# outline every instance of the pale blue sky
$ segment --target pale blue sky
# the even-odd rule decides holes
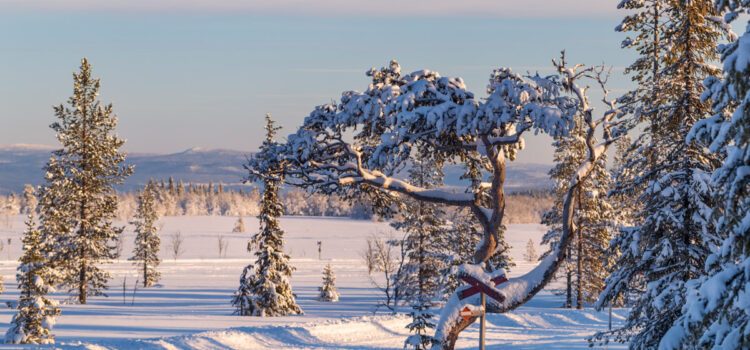
[[[133,152],[170,153],[196,147],[256,150],[262,136],[262,118],[267,111],[285,127],[282,135],[290,134],[314,106],[338,98],[343,90],[364,90],[368,84],[364,73],[369,67],[385,65],[391,59],[398,59],[404,70],[433,69],[445,76],[461,76],[478,96],[483,96],[487,77],[494,67],[509,66],[518,71],[545,69],[561,49],[567,49],[571,61],[616,66],[611,87],[623,90],[630,85],[620,69],[633,60],[633,52],[618,48],[622,35],[612,31],[622,15],[615,10],[616,0],[603,7],[600,0],[466,1],[460,9],[452,1],[434,0],[429,11],[421,11],[426,1],[385,1],[375,10],[364,6],[375,2],[322,0],[313,7],[309,1],[283,1],[262,7],[267,2],[214,1],[162,1],[96,2],[92,0],[53,1],[49,0],[0,0],[0,7],[8,8],[0,16],[0,144],[29,143],[55,145],[54,133],[47,127],[54,119],[51,106],[65,101],[72,91],[71,73],[79,67],[81,57],[88,57],[96,75],[102,78],[101,100],[113,103],[120,120],[117,132],[128,140],[124,149]],[[532,162],[552,162],[548,139],[532,139],[520,160]],[[82,9],[98,4],[86,13]]]

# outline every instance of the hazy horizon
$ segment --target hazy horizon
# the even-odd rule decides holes
[[[81,0],[66,2],[35,0],[5,2],[7,11],[0,15],[0,31],[19,34],[0,37],[4,55],[0,56],[0,73],[5,77],[0,92],[0,118],[5,126],[0,132],[0,144],[26,144],[57,145],[53,131],[47,126],[54,121],[52,106],[65,102],[72,92],[72,73],[78,69],[81,57],[87,57],[102,83],[100,99],[104,103],[112,103],[119,118],[117,133],[127,141],[123,149],[132,153],[177,153],[194,147],[254,151],[261,144],[263,116],[268,113],[282,125],[281,137],[293,132],[315,106],[337,100],[344,90],[366,90],[368,83],[365,71],[398,59],[404,72],[428,68],[446,76],[461,76],[478,98],[483,97],[487,79],[494,68],[508,66],[521,73],[539,70],[544,74],[551,73],[551,60],[567,49],[569,61],[616,66],[610,87],[622,92],[630,86],[621,69],[633,60],[632,50],[619,49],[623,35],[613,31],[621,15],[614,5],[592,5],[576,0],[557,1],[533,0],[543,11],[520,10],[534,5],[473,0],[461,6],[475,10],[457,11],[454,2],[406,2],[389,16],[382,10],[387,4],[371,10],[362,2],[323,1],[320,9],[340,8],[324,16],[315,11],[303,16],[305,6],[286,6],[302,2],[287,1],[261,8],[262,2],[218,1],[214,10],[206,10],[207,2],[195,1],[180,2],[168,11],[170,1],[116,1],[103,3]],[[520,154],[519,162],[552,163],[551,140],[545,136],[527,136],[527,149]],[[581,11],[569,10],[581,4]],[[485,11],[473,9],[484,5]]]

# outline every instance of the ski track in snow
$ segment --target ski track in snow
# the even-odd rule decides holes
[[[231,233],[236,217],[167,217],[162,219],[161,282],[156,287],[132,290],[137,277],[136,268],[126,259],[105,266],[113,274],[108,297],[92,297],[86,305],[66,304],[54,330],[57,344],[45,348],[78,349],[401,349],[408,334],[406,308],[395,316],[381,310],[374,314],[374,307],[381,294],[372,284],[359,254],[364,247],[366,238],[392,230],[386,223],[335,218],[305,217],[282,217],[281,222],[292,264],[297,268],[292,277],[292,285],[305,315],[266,318],[233,316],[230,301],[231,295],[235,290],[243,267],[255,259],[245,251],[246,243],[258,226],[255,218],[245,217],[247,233]],[[589,349],[586,337],[607,327],[609,314],[588,308],[582,310],[560,309],[564,298],[547,289],[522,307],[506,314],[492,314],[487,316],[487,349]],[[5,242],[5,249],[0,251],[0,270],[6,289],[0,296],[0,301],[17,300],[18,293],[15,283],[15,268],[21,252],[20,241],[24,217],[15,216],[10,225],[0,224],[0,241]],[[539,245],[545,227],[530,224],[510,225],[506,237],[512,246],[511,254],[518,265],[508,274],[511,279],[532,269],[536,264],[523,262],[522,257],[529,237]],[[341,295],[338,303],[323,303],[315,300],[322,281],[322,270],[329,262],[336,276],[336,286]],[[478,322],[461,333],[456,349],[475,349],[478,342]],[[178,231],[184,236],[185,253],[175,261],[169,251],[169,236]],[[123,257],[131,256],[134,234],[130,226],[125,230]],[[0,330],[6,329],[15,310],[4,308],[0,310]],[[220,234],[231,243],[225,257],[218,257],[218,238]],[[614,309],[612,325],[616,326],[624,320],[627,309]],[[0,344],[0,349],[22,349],[26,346]],[[318,260],[317,241],[322,241],[322,259]],[[625,349],[623,344],[609,344],[610,349]],[[560,289],[562,282],[553,282],[550,288]],[[61,301],[67,295],[59,293],[54,296]],[[123,296],[122,282],[126,281],[126,291]],[[545,251],[545,247],[537,246],[537,252]],[[7,238],[12,242],[7,249]]]

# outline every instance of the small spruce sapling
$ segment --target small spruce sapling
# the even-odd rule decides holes
[[[238,218],[232,231],[234,233],[243,233],[246,231],[244,222],[242,216],[238,217]]]
[[[404,347],[412,347],[416,350],[426,350],[431,348],[434,344],[438,344],[440,342],[435,338],[428,335],[428,332],[432,332],[436,325],[432,320],[434,318],[434,314],[429,311],[431,302],[425,298],[421,298],[420,300],[412,304],[412,310],[410,314],[412,322],[406,326],[412,334],[407,338],[404,344]]]
[[[144,288],[150,287],[158,282],[161,274],[156,269],[161,261],[158,256],[161,242],[156,225],[158,218],[154,204],[155,200],[152,185],[148,183],[138,198],[138,209],[135,218],[131,223],[135,228],[136,237],[132,260],[142,273],[143,283]]]
[[[526,246],[526,253],[525,251],[524,257],[527,262],[536,262],[538,259],[538,255],[535,249],[535,245],[532,239],[529,239]]]
[[[320,293],[317,300],[323,302],[337,302],[339,298],[339,294],[335,287],[335,276],[330,264],[327,264],[324,270],[323,275],[323,286],[318,288]]]
[[[54,336],[51,332],[56,317],[61,313],[56,301],[47,297],[47,294],[55,292],[55,289],[51,283],[56,277],[56,271],[50,268],[42,253],[44,242],[30,214],[26,224],[27,228],[22,239],[23,245],[23,255],[20,259],[17,276],[19,295],[19,299],[17,307],[18,313],[14,315],[5,337],[5,343],[20,344],[54,344]]]

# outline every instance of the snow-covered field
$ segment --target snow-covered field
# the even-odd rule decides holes
[[[87,305],[66,304],[54,330],[57,341],[56,348],[111,349],[401,349],[408,333],[405,327],[408,322],[406,314],[392,315],[382,310],[374,314],[374,307],[381,294],[372,284],[360,255],[367,237],[392,231],[387,224],[338,218],[302,217],[285,217],[280,221],[286,233],[286,250],[292,257],[292,263],[296,268],[292,281],[297,300],[306,315],[268,318],[233,316],[230,301],[243,267],[255,259],[246,250],[246,241],[257,227],[257,219],[245,217],[246,233],[231,233],[236,217],[167,217],[162,219],[162,282],[156,287],[132,290],[137,278],[135,267],[124,259],[107,267],[113,274],[108,297],[93,297]],[[607,327],[609,314],[591,309],[577,310],[560,309],[564,298],[545,290],[524,306],[508,314],[488,315],[487,349],[588,349],[585,337]],[[0,252],[0,274],[4,277],[5,289],[0,300],[8,301],[17,299],[18,293],[15,284],[15,261],[20,255],[20,235],[24,228],[23,217],[17,216],[8,224],[0,221],[0,240],[6,248]],[[510,279],[529,270],[534,266],[524,262],[522,257],[529,237],[539,244],[544,228],[538,225],[510,225],[506,237],[513,246],[511,253],[518,264],[510,274]],[[330,262],[336,274],[336,284],[341,296],[339,303],[322,303],[315,300],[323,269]],[[476,348],[479,328],[476,323],[461,334],[457,348],[467,349]],[[179,231],[184,239],[185,252],[175,261],[170,250],[170,236]],[[6,329],[15,310],[0,309],[0,329]],[[123,256],[131,256],[133,233],[126,229]],[[621,323],[626,311],[617,309],[613,312],[613,325]],[[225,256],[219,256],[219,236],[229,242]],[[322,259],[318,260],[317,241],[322,241]],[[24,348],[17,345],[0,345],[0,348]],[[619,344],[608,348],[626,348]],[[537,247],[539,254],[545,249]]]

